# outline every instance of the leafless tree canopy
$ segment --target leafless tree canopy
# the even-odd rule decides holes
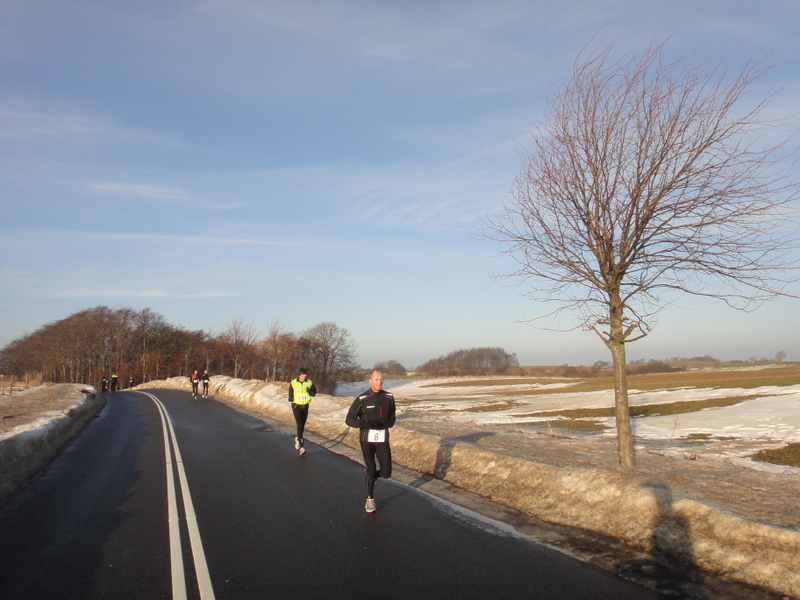
[[[256,343],[258,337],[258,333],[254,325],[242,317],[234,317],[229,323],[224,333],[220,337],[220,341],[223,351],[226,356],[233,364],[233,377],[238,378],[243,370],[244,362],[252,362],[254,358]]]
[[[458,350],[428,361],[418,367],[417,371],[433,377],[445,376],[490,375],[498,375],[507,373],[511,368],[519,366],[516,354],[511,354],[499,347],[483,347]]]
[[[613,45],[590,47],[577,57],[571,77],[559,93],[549,98],[545,119],[533,133],[530,148],[522,151],[523,167],[515,181],[513,197],[499,218],[486,220],[484,235],[499,242],[520,266],[512,275],[529,285],[532,298],[559,303],[554,312],[572,308],[578,316],[578,327],[595,331],[609,348],[614,364],[616,418],[621,466],[634,466],[632,437],[627,394],[625,344],[648,334],[658,311],[679,293],[716,297],[741,310],[784,293],[796,267],[789,255],[795,248],[797,183],[790,179],[791,167],[781,155],[790,140],[769,143],[766,133],[772,124],[762,117],[769,98],[744,108],[760,77],[770,68],[759,62],[748,64],[733,77],[696,57],[669,62],[664,43],[653,43],[639,53],[628,53],[619,60],[612,58]]]
[[[356,353],[356,346],[348,330],[340,327],[330,321],[315,325],[302,333],[301,338],[304,342],[304,350],[305,365],[309,371],[309,375],[315,382],[320,391],[327,393],[333,393],[337,382],[355,377],[358,367],[355,359]]]
[[[377,363],[373,366],[373,370],[379,371],[385,376],[407,376],[407,369],[402,364],[395,360],[389,360],[387,361],[382,361]]]
[[[0,373],[18,376],[31,374],[45,381],[99,384],[101,378],[117,373],[124,384],[132,376],[136,384],[156,379],[187,375],[194,370],[210,369],[211,374],[289,382],[301,366],[307,367],[321,390],[331,392],[339,380],[356,379],[354,361],[355,346],[348,332],[332,323],[322,323],[299,335],[290,332],[278,322],[273,322],[266,337],[260,339],[256,326],[241,317],[233,318],[223,333],[215,336],[170,325],[163,317],[148,309],[137,311],[127,308],[114,309],[100,306],[73,314],[12,342],[0,350]]]
[[[588,51],[577,58],[573,74],[562,91],[549,99],[546,118],[532,134],[530,149],[522,151],[523,167],[502,217],[487,222],[486,236],[500,241],[519,264],[517,275],[531,283],[533,298],[560,301],[559,309],[575,308],[580,316],[580,326],[591,329],[609,325],[609,301],[626,312],[625,340],[648,334],[652,316],[677,292],[721,298],[740,309],[784,292],[792,263],[787,254],[794,246],[791,210],[798,191],[780,154],[787,140],[770,144],[764,136],[769,123],[761,117],[768,99],[742,109],[759,78],[770,68],[760,63],[749,64],[735,77],[693,59],[667,62],[663,44],[654,43],[639,54],[629,53],[618,61],[612,59],[612,45]]]

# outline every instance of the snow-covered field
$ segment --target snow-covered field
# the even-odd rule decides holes
[[[800,442],[800,385],[783,387],[765,387],[749,389],[689,388],[643,392],[633,389],[629,392],[631,405],[641,405],[703,400],[716,397],[747,396],[752,398],[728,407],[711,408],[675,415],[642,417],[632,420],[637,449],[686,458],[698,457],[731,461],[753,469],[800,474],[800,469],[753,461],[749,457],[760,449],[781,447],[791,442]],[[613,391],[571,393],[562,389],[569,384],[538,385],[442,386],[447,380],[433,380],[386,380],[384,387],[394,392],[400,410],[453,422],[524,431],[542,431],[545,422],[559,417],[538,417],[536,413],[579,408],[613,407]],[[62,408],[78,406],[84,398],[77,388],[65,403],[13,431],[19,444],[24,439],[32,444],[56,422],[65,418]],[[559,434],[573,437],[614,436],[614,417],[593,419],[609,428],[604,433],[586,433],[580,430],[554,429]],[[336,396],[353,397],[367,389],[366,383],[340,385]],[[540,393],[547,388],[561,388],[559,393]],[[524,395],[526,389],[539,391],[538,395]],[[512,397],[503,394],[510,391],[516,392]],[[24,398],[25,393],[14,396]]]
[[[628,392],[631,405],[651,405],[745,395],[751,398],[729,407],[710,408],[676,415],[642,417],[632,420],[637,447],[644,450],[679,456],[724,459],[752,468],[787,472],[787,467],[753,461],[747,458],[759,449],[780,447],[790,442],[800,442],[800,385],[784,387],[764,387],[751,389],[729,388],[688,388],[642,392],[633,389]],[[412,413],[433,415],[449,421],[526,430],[558,417],[541,417],[535,413],[568,409],[613,407],[613,391],[571,393],[562,389],[570,384],[539,385],[535,384],[520,385],[464,386],[440,387],[448,380],[388,380],[384,387],[393,391],[401,408]],[[593,419],[610,428],[603,434],[587,434],[576,431],[558,430],[563,435],[613,435],[614,421],[612,417]],[[364,383],[337,389],[339,396],[355,395],[365,388]],[[537,389],[538,395],[524,395],[525,389]],[[540,393],[547,388],[563,390],[552,394]],[[503,394],[510,391],[516,392],[512,397]],[[788,469],[799,474],[800,469]]]

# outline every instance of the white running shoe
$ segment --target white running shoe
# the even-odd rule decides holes
[[[366,513],[372,513],[376,511],[376,504],[373,498],[368,497],[366,500],[365,509]]]
[[[298,451],[301,447],[300,443],[300,439],[297,437],[295,437],[295,449],[298,449]]]
[[[299,455],[301,456],[305,454],[306,452],[305,448],[303,447],[302,446],[299,450]]]

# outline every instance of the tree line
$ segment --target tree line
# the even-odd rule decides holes
[[[365,372],[356,362],[356,345],[347,330],[329,322],[319,323],[299,333],[293,333],[279,321],[273,321],[264,336],[252,324],[239,316],[231,320],[224,331],[217,335],[172,325],[162,316],[147,308],[140,310],[99,306],[75,313],[63,319],[47,324],[0,349],[0,373],[42,381],[99,385],[101,378],[117,374],[124,383],[132,377],[135,384],[179,376],[187,376],[194,370],[208,369],[211,374],[268,381],[290,381],[302,366],[307,368],[319,390],[324,393],[334,393],[337,382],[361,380]],[[417,372],[427,377],[487,375],[500,375],[519,365],[516,356],[498,347],[484,347],[459,350],[429,361],[418,367]],[[372,368],[392,377],[406,377],[409,370],[395,359],[376,363]]]
[[[518,367],[519,363],[515,354],[510,354],[500,347],[482,347],[458,350],[428,361],[417,368],[417,372],[431,377],[448,376],[481,375],[499,375],[507,373],[513,367]]]
[[[330,322],[321,323],[295,334],[277,320],[271,324],[266,335],[261,336],[252,324],[241,318],[234,318],[222,333],[214,336],[199,330],[189,330],[172,325],[162,316],[148,308],[140,310],[99,306],[75,313],[63,319],[43,326],[34,332],[11,342],[0,351],[0,371],[18,377],[33,373],[45,381],[98,384],[102,378],[116,373],[124,382],[132,377],[136,383],[187,375],[194,370],[208,369],[211,374],[270,381],[289,381],[302,366],[313,372],[316,385],[324,393],[332,393],[338,381],[357,379],[359,368],[355,360],[356,346],[348,331]]]

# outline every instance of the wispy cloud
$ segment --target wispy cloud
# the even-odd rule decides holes
[[[112,182],[89,183],[90,188],[97,191],[119,194],[129,195],[160,200],[185,201],[192,200],[193,196],[189,193],[180,189],[149,185]]]
[[[250,238],[222,237],[199,235],[189,235],[185,236],[177,235],[168,235],[141,233],[106,233],[84,232],[75,232],[76,235],[89,237],[101,240],[126,240],[160,242],[177,242],[181,244],[192,243],[207,245],[213,244],[220,245],[244,245],[289,247],[302,246],[306,247],[310,244],[306,242],[257,239]]]
[[[235,295],[227,291],[215,292],[187,293],[178,293],[159,290],[103,289],[76,288],[71,290],[55,291],[47,295],[51,297],[62,298],[179,298],[219,298],[232,297]]]
[[[34,100],[3,97],[1,102],[6,106],[0,107],[0,138],[32,145],[38,145],[48,143],[68,143],[72,145],[94,143],[126,143],[154,145],[175,148],[183,146],[181,141],[169,135],[129,127],[99,116],[69,110],[65,111],[58,107],[33,109],[14,105],[34,103]]]

